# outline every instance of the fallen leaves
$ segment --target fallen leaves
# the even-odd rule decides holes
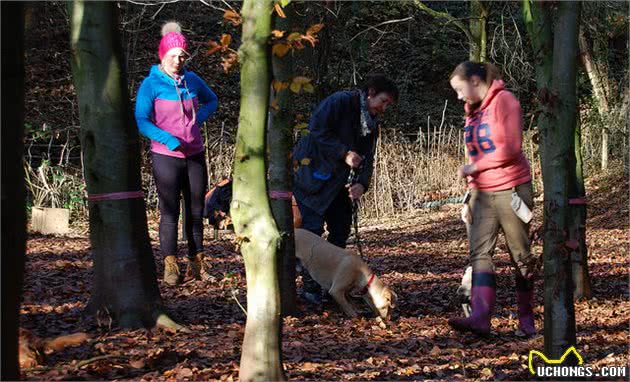
[[[496,336],[481,338],[454,333],[446,324],[447,318],[460,314],[461,308],[452,300],[467,260],[465,229],[458,219],[459,209],[446,206],[438,210],[362,227],[362,239],[368,262],[381,279],[398,293],[399,304],[387,329],[380,328],[363,303],[356,303],[362,317],[348,320],[334,303],[326,304],[323,311],[299,304],[299,317],[284,317],[283,354],[287,376],[291,379],[328,380],[527,380],[526,357],[530,349],[544,349],[542,337],[523,340],[513,334],[517,320],[509,254],[502,240],[495,255],[498,287],[497,312],[493,320]],[[51,355],[42,369],[28,371],[23,379],[34,380],[84,379],[91,380],[210,380],[233,381],[237,379],[245,316],[232,298],[235,292],[244,303],[246,281],[242,259],[230,240],[207,240],[215,283],[193,282],[170,288],[159,282],[163,300],[176,321],[189,327],[193,333],[169,333],[159,330],[126,331],[96,327],[92,321],[83,318],[82,312],[89,302],[92,273],[89,240],[82,238],[31,236],[29,240],[20,324],[44,338],[77,331],[87,331],[93,339],[77,348],[68,348]],[[578,349],[590,366],[627,365],[628,324],[630,304],[627,300],[627,248],[629,244],[626,207],[616,209],[618,215],[610,215],[610,197],[591,194],[587,238],[590,249],[589,258],[596,299],[576,302]],[[542,332],[542,283],[537,281],[536,326]],[[155,240],[156,267],[161,275],[162,260]],[[81,361],[97,359],[76,370]],[[535,244],[534,253],[541,253],[541,244]]]
[[[236,27],[242,24],[242,19],[240,14],[232,10],[226,10],[224,13],[223,17],[224,21]]]
[[[272,54],[278,57],[283,57],[289,52],[291,48],[290,44],[282,43],[277,43],[272,46]]]

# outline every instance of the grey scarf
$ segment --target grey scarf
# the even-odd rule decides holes
[[[361,131],[360,129],[361,136],[365,136],[371,133],[375,130],[377,124],[376,119],[369,114],[367,106],[367,94],[360,89],[360,119]]]

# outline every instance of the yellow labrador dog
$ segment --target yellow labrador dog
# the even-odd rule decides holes
[[[295,237],[296,255],[310,274],[335,300],[347,315],[353,318],[357,316],[355,309],[347,299],[345,294],[360,295],[381,319],[388,319],[395,305],[397,298],[396,294],[382,283],[379,279],[358,256],[328,242],[319,236],[303,229],[295,229]]]

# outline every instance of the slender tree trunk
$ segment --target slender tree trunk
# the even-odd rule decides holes
[[[544,3],[533,0],[523,0],[523,15],[527,31],[531,41],[534,54],[536,79],[539,94],[538,97],[542,107],[548,107],[551,102],[543,102],[549,100],[551,89],[553,62],[553,33],[551,28],[553,24],[549,5]],[[545,116],[550,113],[547,111],[539,114],[538,122],[540,127],[541,121],[540,116]]]
[[[538,142],[542,171],[542,159],[545,155],[545,147],[542,141],[542,137],[546,135],[552,122],[551,117],[555,111],[553,108],[554,103],[552,93],[553,47],[552,16],[549,6],[540,1],[532,0],[523,0],[523,16],[525,24],[532,46],[534,54],[534,64],[537,89],[537,99],[541,110],[537,116],[537,129],[541,141]]]
[[[293,145],[293,122],[294,116],[293,97],[289,89],[285,88],[276,93],[272,87],[272,99],[277,100],[278,110],[270,108],[269,117],[269,125],[267,129],[267,138],[269,161],[269,177],[268,184],[271,195],[271,205],[273,216],[277,226],[281,233],[281,244],[278,251],[281,303],[283,316],[296,314],[295,252],[293,218],[291,191],[292,186],[290,153]],[[282,57],[272,56],[273,77],[275,81],[287,83],[291,81],[294,75],[293,70],[293,57],[289,55]],[[294,11],[295,4],[289,3],[284,9],[287,18],[274,17],[275,28],[290,33],[297,17]]]
[[[602,135],[601,156],[601,168],[602,170],[606,170],[608,168],[608,164],[609,160],[608,161],[609,143],[609,134],[608,129],[604,126],[602,129]]]
[[[543,135],[543,144],[545,148],[543,163],[545,235],[544,239],[545,321],[545,355],[557,359],[571,346],[576,344],[575,319],[570,249],[567,244],[569,227],[570,209],[568,202],[570,164],[568,159],[574,154],[570,151],[573,146],[577,107],[576,84],[577,34],[580,4],[573,2],[563,2],[558,4],[558,13],[555,19],[552,80],[556,111],[553,115],[553,123],[549,126],[547,134]]]
[[[574,136],[574,156],[572,157],[569,187],[570,213],[569,226],[569,239],[573,244],[571,249],[572,273],[572,277],[574,285],[574,299],[592,298],[592,292],[591,283],[588,266],[588,253],[585,236],[586,232],[586,219],[587,215],[586,202],[586,194],[584,185],[583,166],[581,151],[581,126],[578,116]]]
[[[602,123],[601,169],[605,171],[608,167],[608,129],[606,128],[609,117],[609,103],[610,95],[607,76],[602,75],[608,72],[606,68],[599,68],[599,66],[594,60],[591,53],[591,49],[585,34],[583,27],[580,27],[579,36],[579,44],[581,61],[588,76],[593,90],[593,94],[597,102],[598,110]]]
[[[537,121],[542,143],[540,148],[542,165],[544,190],[544,322],[545,330],[544,334],[545,354],[550,358],[558,359],[571,345],[576,344],[572,273],[568,233],[569,229],[570,209],[568,197],[569,185],[570,162],[573,152],[576,117],[576,75],[577,27],[579,12],[579,3],[563,2],[558,4],[559,11],[555,18],[555,33],[551,29],[552,13],[550,4],[531,0],[523,0],[523,15],[535,56],[538,97],[542,110]]]
[[[7,380],[19,380],[18,343],[19,311],[22,290],[26,243],[26,221],[25,198],[26,194],[22,161],[23,151],[24,119],[24,25],[23,2],[1,2],[2,22],[2,95],[1,140],[2,198],[2,245],[1,262],[2,270],[1,295],[2,302],[1,327],[2,343],[1,380]]]
[[[239,377],[241,381],[285,380],[281,358],[281,312],[279,288],[277,251],[281,240],[272,215],[267,197],[265,159],[265,125],[267,120],[269,92],[269,59],[268,38],[270,34],[271,1],[245,0],[242,7],[243,23],[242,45],[239,50],[241,66],[241,105],[234,166],[233,199],[231,205],[231,214],[245,263],[247,283],[247,318],[242,350]]]
[[[484,62],[487,60],[487,28],[486,30],[488,14],[490,3],[486,1],[472,0],[470,3],[470,18],[469,27],[473,39],[470,44],[469,59],[473,61]]]
[[[583,27],[581,25],[579,32],[579,40],[580,56],[581,62],[589,78],[593,90],[593,94],[597,100],[599,115],[604,116],[609,110],[609,96],[607,89],[606,83],[608,79],[603,77],[597,63],[594,60],[591,51],[590,45],[585,34]]]
[[[315,77],[314,81],[317,85],[315,89],[316,103],[318,103],[332,93],[328,80],[329,64],[332,53],[332,43],[334,36],[332,35],[337,23],[338,19],[334,16],[334,12],[325,11],[323,17],[323,23],[326,27],[319,33],[319,41],[316,48],[306,47],[310,53],[312,62],[315,69]],[[325,0],[323,6],[329,10],[333,8],[335,1],[331,0]]]
[[[369,51],[368,40],[365,38],[356,38],[350,42],[351,47],[350,51],[351,57],[350,56],[352,66],[343,74],[345,76],[349,71],[351,74],[351,86],[357,86],[360,82],[360,75],[356,69],[359,65],[359,62],[363,61],[365,57],[369,57]],[[351,1],[351,12],[357,15],[361,13],[361,8],[365,7],[364,3],[357,1]]]
[[[128,99],[126,75],[122,66],[123,60],[122,47],[119,39],[116,4],[111,2],[75,1],[69,7],[71,15],[71,33],[72,69],[78,100],[81,125],[81,141],[84,159],[86,187],[89,195],[123,192],[141,191],[139,134],[134,124]],[[142,197],[114,200],[91,201],[89,205],[90,237],[94,262],[94,276],[91,299],[88,310],[99,315],[108,314],[122,327],[150,327],[161,323],[173,328],[179,327],[163,315],[152,250],[149,239],[144,201]]]
[[[489,2],[481,0],[472,0],[470,4],[470,20],[467,26],[459,19],[446,12],[435,11],[429,7],[420,0],[413,0],[413,4],[417,6],[422,11],[434,17],[447,20],[447,24],[452,24],[464,33],[469,43],[469,60],[482,62],[486,60],[486,54],[487,36],[486,27],[488,12]]]

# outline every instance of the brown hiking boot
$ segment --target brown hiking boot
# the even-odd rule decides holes
[[[170,255],[165,257],[164,262],[164,277],[163,279],[165,283],[171,286],[175,286],[179,283],[180,271],[178,266],[176,256]]]
[[[215,281],[216,279],[208,273],[209,267],[204,259],[205,257],[203,252],[199,252],[194,258],[189,258],[189,259],[186,271],[186,278],[193,278],[197,280],[210,281]]]

